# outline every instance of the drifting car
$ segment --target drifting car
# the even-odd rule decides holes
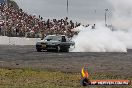
[[[41,50],[45,50],[49,51],[54,50],[58,52],[64,51],[65,52],[69,52],[70,46],[74,46],[76,44],[74,42],[70,40],[67,36],[63,35],[50,35],[46,36],[43,40],[37,42],[36,45],[36,50],[39,52],[43,51]]]

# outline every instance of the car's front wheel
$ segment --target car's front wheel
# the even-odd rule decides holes
[[[38,48],[37,47],[37,52],[41,52],[42,49]]]

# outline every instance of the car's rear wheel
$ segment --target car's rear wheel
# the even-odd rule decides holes
[[[62,51],[66,52],[69,52],[69,48],[66,48]]]

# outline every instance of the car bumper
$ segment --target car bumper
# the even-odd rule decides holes
[[[36,45],[36,49],[39,49],[37,48],[44,50],[49,50],[52,49],[50,50],[54,49],[52,50],[57,49],[57,46],[55,45]]]
[[[36,45],[36,49],[49,50],[56,50],[57,49],[57,45]],[[69,48],[71,47],[64,45],[60,45],[61,50],[62,49]]]

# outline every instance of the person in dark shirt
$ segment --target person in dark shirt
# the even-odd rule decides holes
[[[66,42],[66,40],[65,36],[62,36],[62,42]]]

